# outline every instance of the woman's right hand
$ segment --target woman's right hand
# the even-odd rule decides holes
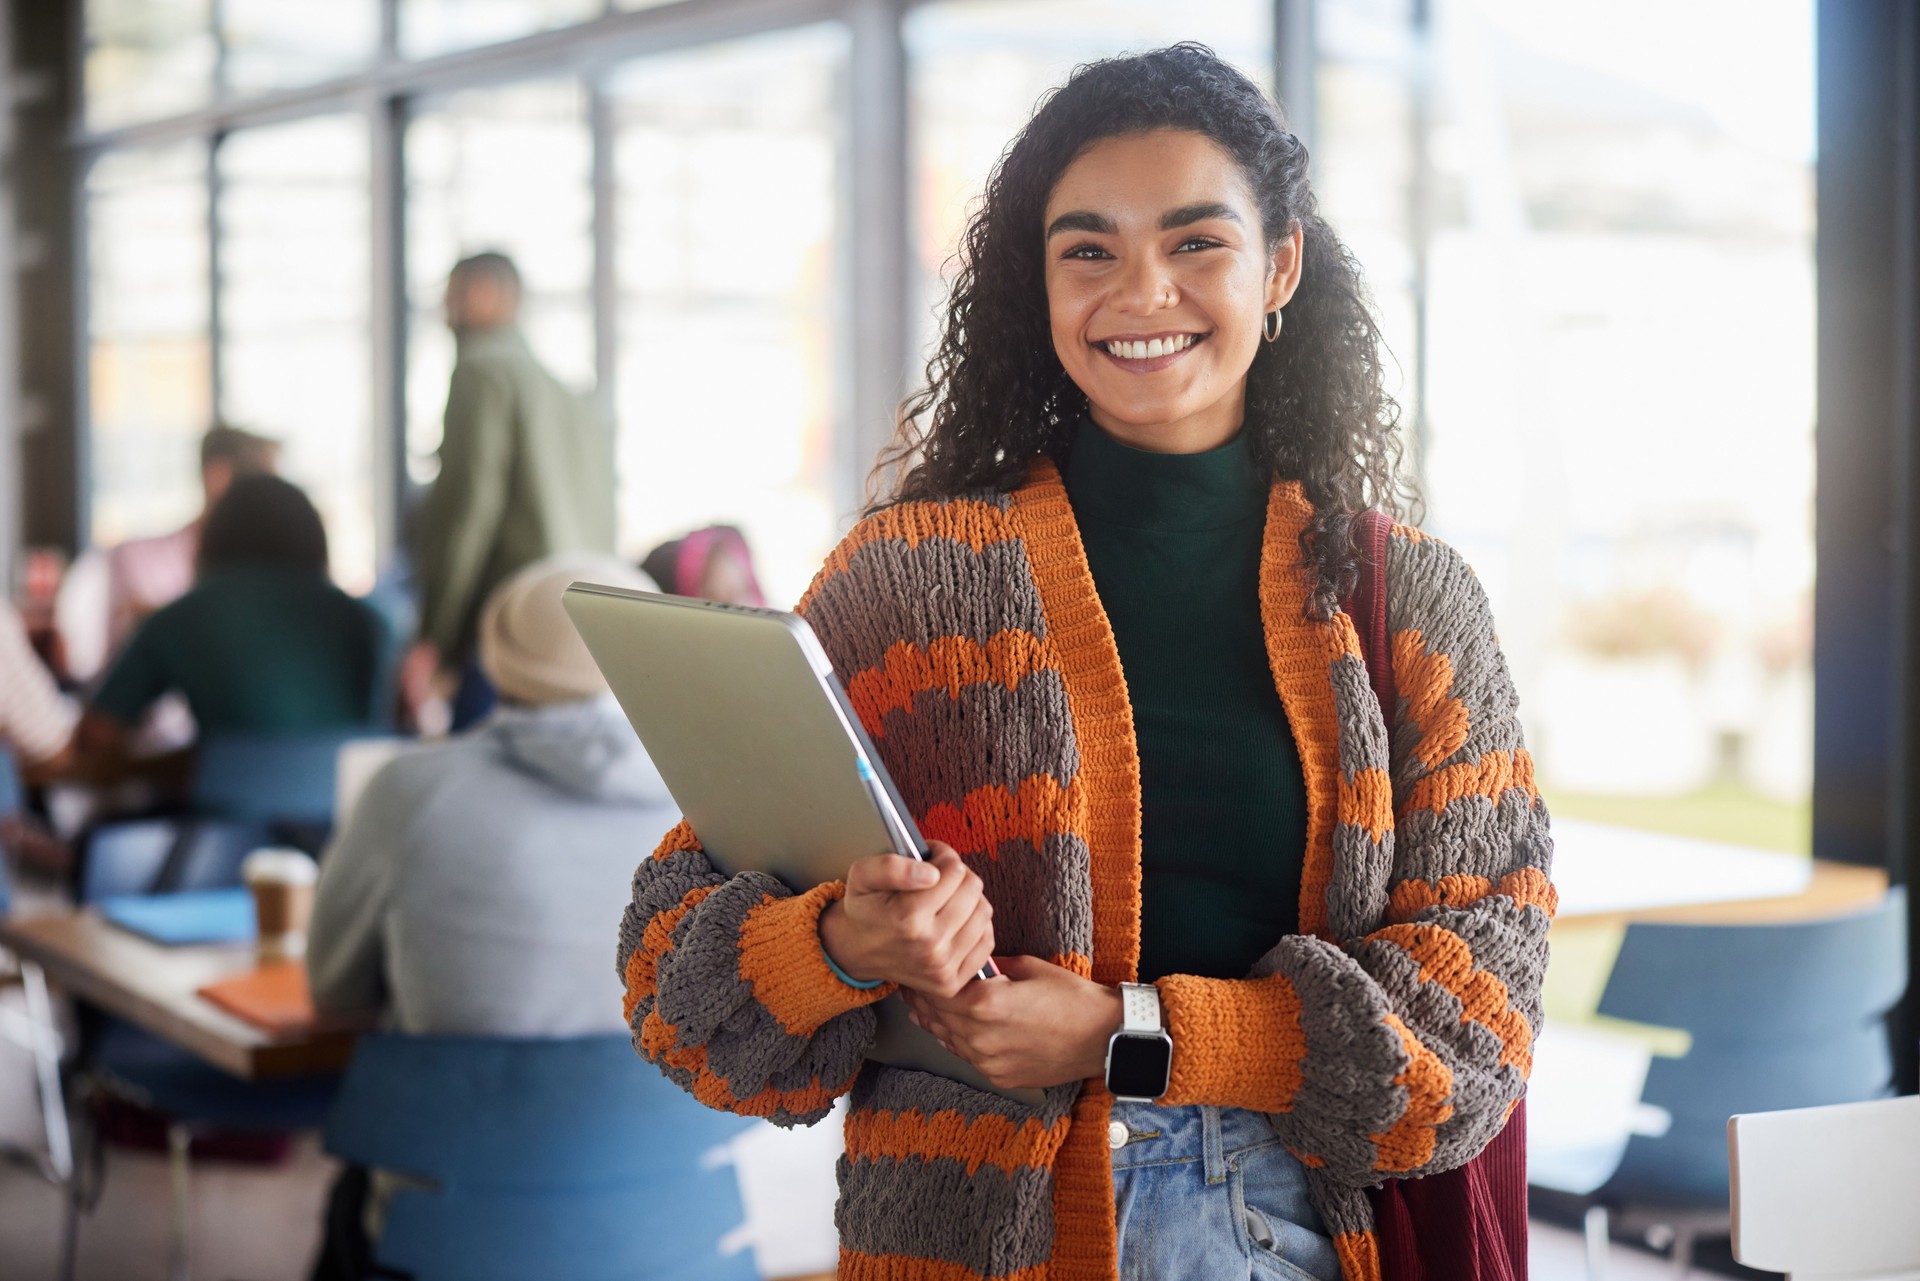
[[[859,981],[881,980],[948,998],[956,995],[993,955],[992,907],[986,899],[981,878],[965,866],[952,846],[932,841],[927,862],[888,853],[856,861],[848,871],[845,898],[829,906],[820,919],[820,936],[827,953],[843,972]]]

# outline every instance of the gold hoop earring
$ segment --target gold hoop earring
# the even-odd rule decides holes
[[[1263,336],[1266,342],[1271,343],[1277,339],[1281,332],[1283,325],[1283,318],[1280,310],[1276,309],[1267,314],[1263,319],[1262,330]]]

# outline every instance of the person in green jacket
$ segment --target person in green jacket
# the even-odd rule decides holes
[[[461,677],[462,687],[455,701],[455,729],[477,719],[492,703],[473,658],[478,612],[491,589],[526,565],[563,551],[614,551],[613,450],[611,432],[589,403],[562,384],[539,363],[516,325],[522,291],[518,269],[504,254],[488,252],[464,258],[450,272],[446,294],[446,319],[456,338],[456,363],[450,380],[438,477],[423,500],[415,526],[414,555],[420,594],[420,629],[405,678],[410,698],[441,671]]]

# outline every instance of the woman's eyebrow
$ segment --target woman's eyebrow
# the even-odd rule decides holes
[[[1169,211],[1162,216],[1159,227],[1163,230],[1171,230],[1207,220],[1220,219],[1243,224],[1243,220],[1233,208],[1223,202],[1203,202],[1183,206]]]
[[[1087,211],[1072,211],[1057,217],[1049,226],[1046,233],[1047,238],[1065,232],[1075,231],[1098,234],[1113,235],[1118,233],[1117,223],[1103,215]]]

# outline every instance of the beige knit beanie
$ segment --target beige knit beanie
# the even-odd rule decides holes
[[[479,631],[479,661],[486,675],[503,697],[520,703],[542,705],[591,698],[608,692],[607,684],[563,608],[561,595],[575,581],[636,590],[656,591],[653,581],[638,569],[611,556],[588,553],[564,553],[530,564],[501,583],[489,596],[482,612]]]

